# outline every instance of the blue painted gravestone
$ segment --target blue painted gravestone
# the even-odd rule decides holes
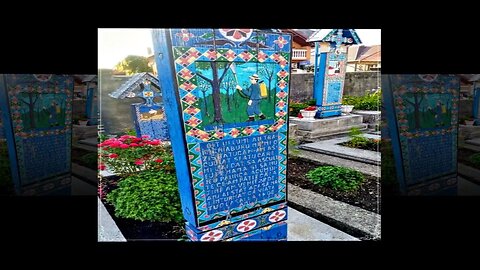
[[[321,29],[313,34],[308,42],[315,42],[314,93],[314,99],[316,99],[317,112],[314,118],[322,118],[341,115],[341,106],[344,84],[347,59],[347,46],[361,44],[361,42],[354,29]]]
[[[456,194],[457,176],[457,147],[458,125],[458,103],[460,91],[460,81],[456,76],[436,74],[410,75],[403,74],[401,75],[383,75],[382,80],[382,89],[384,93],[385,106],[396,166],[397,176],[401,193],[411,195],[424,195]]]
[[[286,188],[288,99],[290,75],[291,35],[247,29],[160,29],[152,31],[157,65],[174,155],[184,217],[187,221],[186,230],[190,239],[195,241],[242,240],[287,240],[287,225]],[[269,81],[261,75],[271,71],[275,76]]]
[[[4,140],[5,139],[5,135],[3,123],[2,118],[3,118],[2,115],[2,110],[0,106],[0,139]]]
[[[111,97],[120,99],[127,98],[139,97],[143,99],[144,103],[135,103],[131,105],[132,119],[133,119],[137,137],[141,137],[143,135],[147,135],[153,139],[169,140],[169,136],[164,109],[162,102],[158,100],[162,96],[157,78],[149,73],[140,73],[136,74],[116,90],[109,94]]]
[[[475,87],[474,93],[473,112],[473,116],[475,120],[474,125],[480,126],[480,87]],[[478,84],[476,83],[475,83],[475,86]]]
[[[87,125],[91,126],[92,125],[98,125],[98,119],[99,115],[98,108],[98,92],[96,76],[95,77],[95,78],[90,81],[86,81],[87,87],[87,93],[86,112],[88,120]]]
[[[17,194],[22,195],[65,194],[70,194],[71,172],[71,160],[72,112],[73,78],[68,76],[45,74],[9,74],[0,76],[0,104],[7,142],[13,183]]]

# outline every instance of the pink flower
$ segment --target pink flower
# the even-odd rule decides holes
[[[114,153],[112,153],[108,156],[111,158],[117,158],[118,156],[118,154]]]
[[[145,162],[143,160],[139,159],[134,162],[136,165],[141,165]]]
[[[125,149],[129,148],[129,145],[125,144],[120,144],[120,146],[119,147],[123,149]]]
[[[160,141],[158,140],[154,140],[148,143],[151,145],[159,145],[160,143]]]
[[[154,161],[158,163],[162,163],[163,161],[163,159],[155,159]]]
[[[146,139],[149,138],[149,135],[142,135],[141,137]]]
[[[130,146],[133,147],[137,147],[140,145],[136,143],[131,143]]]

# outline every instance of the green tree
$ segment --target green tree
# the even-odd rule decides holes
[[[115,70],[126,73],[126,75],[131,75],[136,73],[147,72],[153,72],[152,68],[148,66],[148,60],[146,57],[133,55],[128,55],[125,59],[121,61],[115,66]]]

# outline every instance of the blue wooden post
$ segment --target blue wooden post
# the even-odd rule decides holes
[[[323,118],[341,115],[341,105],[347,60],[346,46],[361,43],[354,29],[322,29],[313,34],[309,41],[315,42],[316,52],[314,82],[314,97],[316,100],[317,112],[314,118]]]
[[[0,76],[0,104],[4,129],[8,147],[13,182],[17,194],[21,195],[70,194],[71,172],[71,149],[73,78],[69,76],[42,74],[9,74]]]
[[[477,83],[475,81],[474,86],[474,93],[473,112],[473,116],[475,120],[474,125],[479,126],[480,126],[480,87],[477,87]]]
[[[187,234],[192,241],[286,240],[287,226],[286,187],[288,99],[290,73],[291,35],[248,29],[159,29],[153,31],[153,40],[159,80],[163,94],[168,127],[172,145]],[[267,74],[273,74],[272,80],[268,82]]]
[[[401,75],[382,75],[382,90],[384,94],[384,104],[387,115],[389,132],[391,139],[396,167],[397,177],[401,193],[409,195],[451,195],[456,194],[457,186],[457,148],[458,126],[458,103],[460,92],[460,82],[457,76],[434,74],[410,75],[405,74]]]
[[[87,91],[86,112],[88,120],[87,125],[98,125],[98,92],[96,84],[93,86],[88,88]],[[91,86],[89,82],[87,86]]]

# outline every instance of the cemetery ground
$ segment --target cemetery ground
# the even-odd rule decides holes
[[[359,215],[363,222],[344,221],[345,216],[361,213],[380,213],[380,199],[378,178],[380,173],[377,165],[365,164],[358,161],[348,160],[303,150],[295,150],[291,146],[291,150],[296,154],[290,154],[288,164],[288,176],[289,190],[293,184],[301,192],[310,191],[338,202],[344,207],[348,204],[348,211],[343,208],[334,209],[338,203],[329,205],[331,211],[341,213],[339,217],[326,217],[324,213],[312,212],[308,205],[299,204],[294,195],[289,196],[289,206],[334,227],[361,239],[370,239],[375,238],[378,231],[375,222],[379,222],[378,216],[369,219]],[[136,196],[145,196],[154,185],[165,183],[156,182],[152,179],[144,176],[139,172],[132,175],[130,181],[104,171],[99,187],[99,199],[127,241],[147,239],[166,240],[186,240],[183,220],[178,218],[181,214],[179,197],[172,196],[174,190],[178,194],[178,189],[175,182],[166,183],[172,189],[162,189],[156,190],[160,196],[150,199],[145,203],[135,199]],[[306,175],[315,168],[324,167],[332,165],[350,167],[361,171],[364,179],[356,190],[343,191],[330,186],[320,186],[313,183]],[[128,187],[122,187],[126,192],[119,192],[121,199],[113,200],[106,197],[114,191],[119,189],[119,185],[121,181],[130,182]],[[76,153],[81,154],[75,160],[88,167],[89,154],[76,149]],[[138,207],[138,211],[125,209],[118,211],[116,207],[125,208],[122,204],[122,200],[127,201],[134,207]],[[166,203],[161,198],[166,196],[171,200],[166,202],[176,207],[167,209],[157,205]],[[164,174],[175,176],[174,170],[166,170]],[[131,196],[127,194],[134,188],[140,191]],[[361,228],[366,220],[371,223],[367,229]],[[134,184],[146,181],[146,186]],[[164,155],[162,159],[169,159]]]

